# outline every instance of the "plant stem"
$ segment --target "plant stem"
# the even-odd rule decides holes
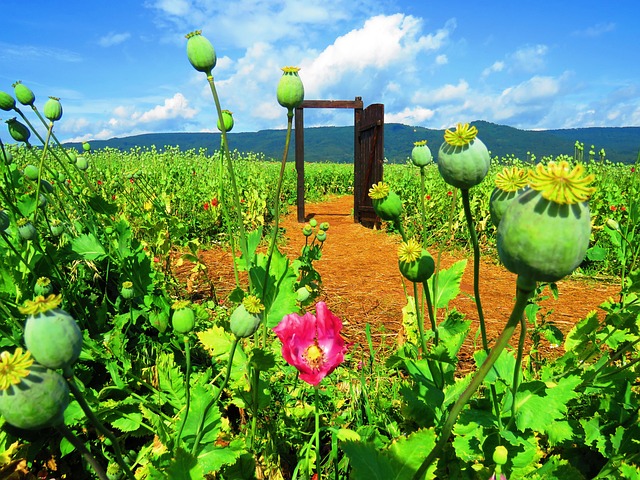
[[[110,440],[112,444],[116,461],[123,470],[129,480],[135,480],[135,477],[125,462],[121,452],[120,446],[118,441],[114,434],[108,429],[104,425],[97,417],[86,401],[82,393],[75,382],[75,377],[72,368],[68,366],[63,368],[64,376],[70,389],[89,421],[95,426],[97,430]]]
[[[185,385],[185,413],[178,431],[174,444],[174,452],[176,452],[181,442],[182,435],[186,422],[189,413],[190,405],[190,378],[191,366],[190,343],[188,335],[184,335],[185,355],[186,364]]]
[[[439,343],[439,336],[436,323],[433,305],[432,303],[431,296],[429,291],[428,280],[423,282],[423,292],[426,299],[427,304],[427,308],[428,314],[430,319],[431,327],[434,333],[434,343],[436,347]]]
[[[280,215],[280,197],[285,169],[288,156],[294,114],[293,109],[289,108],[287,115],[287,129],[285,141],[285,145],[279,173],[274,202],[274,223],[271,241],[266,262],[262,296],[263,296],[263,303],[268,293],[268,288],[269,272],[272,259],[277,241],[278,235]],[[262,341],[264,347],[266,343],[267,324],[266,319],[262,321],[264,326]]]
[[[78,450],[93,469],[100,480],[109,480],[103,468],[82,442],[67,426],[62,423],[55,428]]]
[[[319,387],[315,386],[315,426],[316,448],[316,480],[321,480],[321,459],[320,444],[320,440],[319,403],[319,397],[318,388]]]
[[[224,128],[224,120],[222,115],[222,111],[213,76],[206,76],[212,93],[218,116],[219,121],[222,126],[221,134],[224,147],[224,154],[226,158],[233,196],[233,200],[236,211],[236,218],[240,236],[240,247],[248,271],[253,259],[248,258],[248,247],[245,229],[242,217],[242,213],[236,179],[231,157],[229,150],[226,132]],[[250,290],[252,283],[250,274],[248,278]]]
[[[421,480],[430,465],[437,457],[448,442],[450,434],[461,411],[482,383],[484,379],[493,366],[508,343],[522,317],[529,298],[533,292],[533,289],[524,290],[518,287],[516,298],[516,302],[508,321],[493,347],[486,358],[473,377],[470,383],[455,403],[449,413],[440,433],[440,437],[434,448],[425,459],[418,470],[413,476],[413,480]]]
[[[526,336],[526,320],[524,314],[520,321],[520,331],[516,361],[513,374],[512,389],[512,403],[511,416],[507,429],[515,420],[517,410],[516,405],[516,397],[522,373],[521,368],[524,348],[524,344]]]
[[[222,393],[226,387],[230,378],[234,355],[239,341],[238,337],[234,337],[229,354],[228,364],[224,380],[217,393],[205,408],[199,422],[197,429],[193,447],[191,452],[194,456],[197,454],[200,442],[204,434],[204,423],[209,410],[220,398]]]
[[[420,168],[420,211],[422,223],[422,245],[424,249],[426,247],[427,239],[427,225],[426,218],[425,195],[425,166],[421,167]]]
[[[469,189],[461,189],[462,199],[467,225],[472,243],[474,254],[474,299],[477,308],[479,319],[482,341],[485,352],[489,351],[486,329],[483,311],[480,298],[479,284],[480,250],[470,206],[469,193]]]

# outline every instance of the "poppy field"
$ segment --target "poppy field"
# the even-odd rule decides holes
[[[63,147],[55,136],[55,125],[64,115],[59,98],[42,101],[19,81],[11,94],[0,91],[0,109],[10,117],[0,140],[0,478],[199,479],[592,479],[640,479],[638,372],[640,333],[639,164],[612,164],[603,156],[591,160],[569,155],[541,159],[493,158],[475,126],[461,123],[447,131],[439,147],[417,141],[405,165],[385,165],[384,181],[370,186],[369,195],[385,230],[401,238],[397,262],[408,304],[397,314],[404,326],[404,342],[381,346],[374,342],[369,325],[361,325],[365,342],[351,345],[341,335],[344,322],[322,301],[323,282],[314,265],[322,260],[324,243],[332,241],[330,223],[311,220],[294,233],[305,240],[297,258],[283,254],[280,220],[296,199],[296,173],[288,157],[294,110],[305,97],[297,67],[286,67],[273,95],[288,122],[281,162],[242,153],[226,139],[235,122],[217,93],[214,77],[216,52],[198,30],[186,36],[187,58],[211,89],[221,143],[215,154],[166,148],[94,151],[86,141],[80,151]],[[571,275],[604,278],[619,285],[619,294],[584,317],[565,336],[547,318],[541,341],[562,347],[556,358],[543,358],[524,347],[528,332],[538,321],[540,298],[558,293],[556,282]],[[514,275],[512,308],[497,339],[486,336],[478,265],[486,254]],[[305,167],[307,200],[353,193],[353,166],[311,163]],[[449,304],[460,294],[464,262],[442,269],[439,254],[446,249],[468,249],[473,257],[475,303],[480,329]],[[212,245],[231,251],[234,285],[220,285],[200,254]],[[466,338],[476,338],[475,370],[461,372],[457,356]],[[177,269],[186,265],[207,294],[194,295]]]

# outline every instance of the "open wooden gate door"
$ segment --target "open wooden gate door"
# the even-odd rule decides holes
[[[382,180],[384,155],[384,104],[373,104],[364,109],[361,97],[355,97],[354,101],[340,100],[306,100],[295,111],[295,156],[297,175],[297,214],[299,222],[305,222],[304,193],[304,108],[352,108],[354,112],[354,221],[369,227],[373,226],[380,221],[373,209],[372,201],[368,196],[368,192],[372,184],[377,183]]]
[[[357,150],[354,161],[354,221],[370,227],[380,222],[373,208],[372,201],[368,194],[371,185],[381,181],[383,177],[384,147],[384,104],[372,104],[362,111],[360,121],[356,123]]]

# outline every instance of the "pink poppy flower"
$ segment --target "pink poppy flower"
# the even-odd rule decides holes
[[[298,369],[302,380],[314,386],[318,385],[322,379],[344,361],[344,355],[347,349],[344,340],[339,333],[342,328],[342,321],[330,311],[324,302],[318,302],[316,306],[316,316],[308,312],[302,316],[294,313],[284,316],[281,322],[273,329],[282,343],[282,354],[285,361]]]

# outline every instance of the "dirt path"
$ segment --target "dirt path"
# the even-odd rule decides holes
[[[369,322],[374,338],[395,341],[402,333],[402,309],[407,303],[397,265],[397,248],[400,242],[399,238],[379,230],[368,229],[353,221],[353,196],[341,196],[319,204],[306,204],[307,219],[314,218],[319,222],[330,222],[321,260],[316,263],[316,268],[322,277],[323,287],[322,298],[332,311],[342,318],[345,325],[345,337],[351,342],[364,345],[364,327]],[[553,310],[550,318],[565,334],[576,321],[583,318],[592,310],[597,310],[601,303],[618,292],[616,286],[585,280],[568,279],[558,282],[559,300],[549,299],[542,303],[542,312]],[[489,259],[483,259],[480,268],[481,280],[480,291],[489,340],[495,338],[507,320],[513,304],[515,276]],[[473,258],[462,253],[457,255],[444,253],[440,264],[445,268],[463,258],[469,259],[462,281],[462,294],[450,304],[473,321],[472,333],[462,355],[468,359],[474,349],[472,343],[479,326],[473,296]],[[281,225],[286,231],[287,244],[281,249],[292,258],[297,257],[305,241],[301,231],[303,225],[297,222],[296,215],[294,211],[282,218]],[[220,267],[231,265],[229,252],[211,251],[204,255],[215,276],[214,281],[229,277]],[[545,347],[546,354],[553,354],[553,348]],[[436,258],[438,252],[432,249],[431,254]]]

